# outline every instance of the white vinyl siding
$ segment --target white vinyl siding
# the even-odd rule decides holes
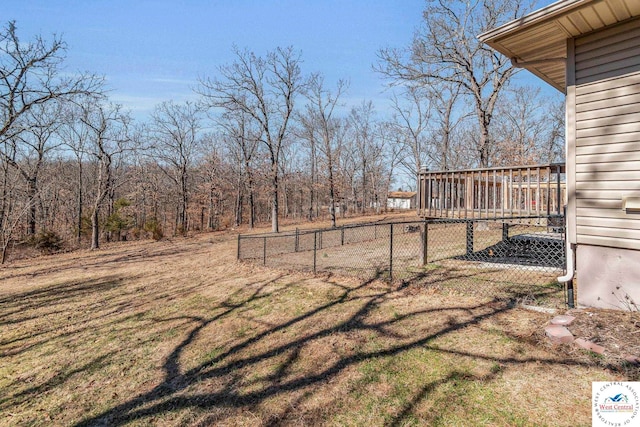
[[[640,214],[626,213],[621,209],[623,196],[640,196],[640,20],[636,19],[615,27],[576,39],[575,46],[575,197],[577,243],[633,249],[640,249]]]
[[[395,209],[411,209],[411,199],[401,198],[388,198],[387,205],[388,208]]]

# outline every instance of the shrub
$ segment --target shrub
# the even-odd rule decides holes
[[[44,253],[53,253],[59,251],[63,248],[64,244],[63,240],[58,234],[53,231],[42,231],[36,235],[31,237],[28,242],[32,245],[37,249]]]
[[[144,230],[151,234],[152,239],[158,241],[163,238],[163,231],[161,226],[156,218],[150,218],[144,225]]]
[[[130,232],[131,234],[134,239],[140,239],[142,232],[141,228],[135,227],[130,230]]]
[[[115,233],[116,237],[116,240],[122,240],[123,236],[122,233],[128,231],[133,225],[133,217],[127,209],[131,204],[131,202],[124,198],[120,198],[114,202],[114,211],[107,219],[105,225],[105,229],[110,232]]]

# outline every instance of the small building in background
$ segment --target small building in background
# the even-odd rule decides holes
[[[416,208],[416,192],[395,191],[388,193],[387,202],[387,208],[394,210],[408,210]]]

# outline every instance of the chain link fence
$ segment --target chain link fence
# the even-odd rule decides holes
[[[238,235],[238,259],[278,268],[356,276],[363,279],[380,278],[392,281],[410,282],[421,286],[503,298],[519,298],[525,302],[546,305],[564,304],[563,288],[557,283],[556,277],[562,274],[565,266],[564,218],[555,216],[546,218],[454,219],[434,219],[405,222],[373,223],[346,226],[332,229],[304,230],[274,234]]]

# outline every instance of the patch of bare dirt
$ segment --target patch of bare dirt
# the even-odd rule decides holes
[[[542,347],[563,357],[569,357],[578,363],[591,364],[605,368],[621,374],[624,380],[633,381],[640,381],[640,312],[592,308],[569,309],[564,314],[575,316],[575,320],[568,328],[576,339],[582,338],[605,348],[604,354],[599,354],[583,349],[574,343],[562,345],[553,345],[545,334],[544,328],[556,314],[542,313],[531,314],[523,317],[522,311],[512,311],[504,316],[511,329],[519,338]],[[425,293],[440,293],[439,289],[409,286],[405,292],[412,294]],[[522,318],[526,319],[526,326],[522,324]]]
[[[599,364],[622,372],[632,381],[640,381],[640,312],[635,312],[589,308],[569,310],[567,314],[577,317],[569,328],[575,338],[582,338],[604,347],[605,351],[603,355],[597,355],[574,345],[562,346],[562,350],[578,360],[593,359]]]

